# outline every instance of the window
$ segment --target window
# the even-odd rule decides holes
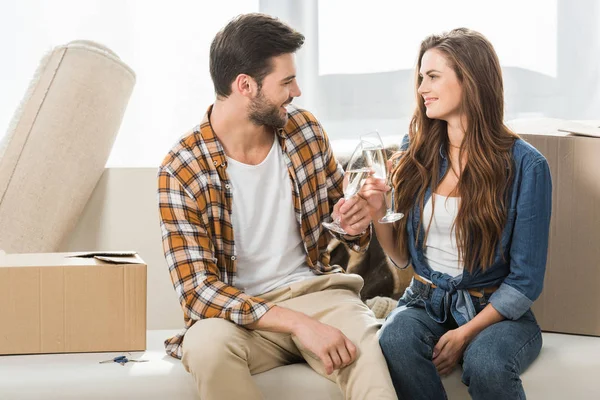
[[[433,0],[425,2],[404,2],[385,0],[372,0],[367,3],[353,0],[328,0],[319,2],[319,71],[321,75],[340,74],[375,73],[414,68],[420,43],[426,36],[460,27],[467,27],[483,33],[494,45],[503,66],[518,67],[555,77],[557,68],[557,0],[506,0],[493,7],[490,2],[471,0],[457,0],[453,1]],[[342,19],[339,14],[341,9],[345,11]]]
[[[209,46],[216,32],[237,14],[261,11],[281,18],[306,35],[306,43],[297,56],[298,75],[303,94],[295,103],[315,113],[331,137],[334,148],[352,147],[359,134],[378,129],[386,141],[397,141],[407,130],[414,105],[413,71],[420,41],[428,35],[463,26],[483,32],[494,45],[503,68],[505,87],[505,118],[532,117],[600,120],[600,66],[596,58],[600,48],[600,0],[573,2],[569,0],[509,0],[494,3],[471,0],[412,2],[389,0],[372,0],[367,3],[356,0],[228,0],[208,2],[193,0],[149,1],[137,0],[5,0],[0,3],[0,46],[4,60],[0,65],[0,127],[7,127],[42,55],[53,47],[77,39],[89,39],[107,45],[136,71],[137,82],[107,166],[139,167],[157,166],[178,138],[200,121],[214,96],[208,68]]]

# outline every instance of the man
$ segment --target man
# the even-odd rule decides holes
[[[247,14],[234,19],[215,37],[210,50],[210,70],[216,93],[216,101],[208,110],[202,123],[179,141],[163,161],[159,171],[159,202],[164,249],[172,280],[184,312],[187,331],[165,342],[168,353],[181,358],[186,369],[194,376],[202,400],[261,399],[262,395],[250,376],[279,366],[304,360],[316,371],[337,383],[348,399],[396,399],[395,393],[376,336],[378,325],[371,311],[360,301],[359,293],[363,283],[361,276],[343,273],[341,267],[329,265],[328,241],[330,237],[320,224],[332,215],[339,216],[348,236],[338,238],[358,251],[365,251],[370,238],[370,225],[365,201],[358,196],[346,202],[342,199],[343,172],[333,156],[326,134],[313,115],[290,104],[301,93],[296,80],[294,55],[304,42],[303,36],[278,20],[262,14]]]

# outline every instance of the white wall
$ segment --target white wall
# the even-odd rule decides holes
[[[169,277],[168,269],[163,255],[157,203],[157,170],[153,168],[107,168],[104,173],[85,208],[77,226],[61,246],[60,251],[123,250],[135,250],[147,262],[147,329],[178,329],[183,327],[183,315]]]

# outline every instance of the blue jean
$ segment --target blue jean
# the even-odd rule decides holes
[[[504,320],[486,328],[472,340],[465,350],[462,361],[463,367],[462,381],[468,388],[470,394],[473,399],[526,399],[519,375],[535,360],[541,350],[542,338],[540,329],[530,309],[518,320]],[[443,399],[447,398],[441,379],[432,360],[433,349],[438,340],[449,330],[458,327],[453,320],[440,324],[431,319],[419,302],[408,307],[401,305],[389,315],[380,331],[380,343],[399,399],[423,400]],[[482,309],[486,302],[477,302]]]

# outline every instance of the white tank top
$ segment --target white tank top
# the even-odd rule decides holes
[[[234,285],[251,296],[260,295],[280,287],[309,278],[315,277],[306,262],[306,251],[300,235],[300,230],[294,211],[291,182],[286,164],[279,141],[275,139],[272,147],[266,158],[259,165],[247,165],[228,157],[227,173],[231,182],[233,191],[232,220],[237,261],[237,272]]]
[[[432,199],[435,195],[435,210],[433,210],[433,218],[425,246],[424,256],[430,267],[434,270],[449,274],[451,276],[457,276],[462,274],[464,267],[463,262],[459,261],[458,249],[456,243],[456,231],[452,228],[457,214],[460,201],[460,197],[446,197],[434,193],[425,205],[423,215],[423,226],[426,229],[432,215]]]

